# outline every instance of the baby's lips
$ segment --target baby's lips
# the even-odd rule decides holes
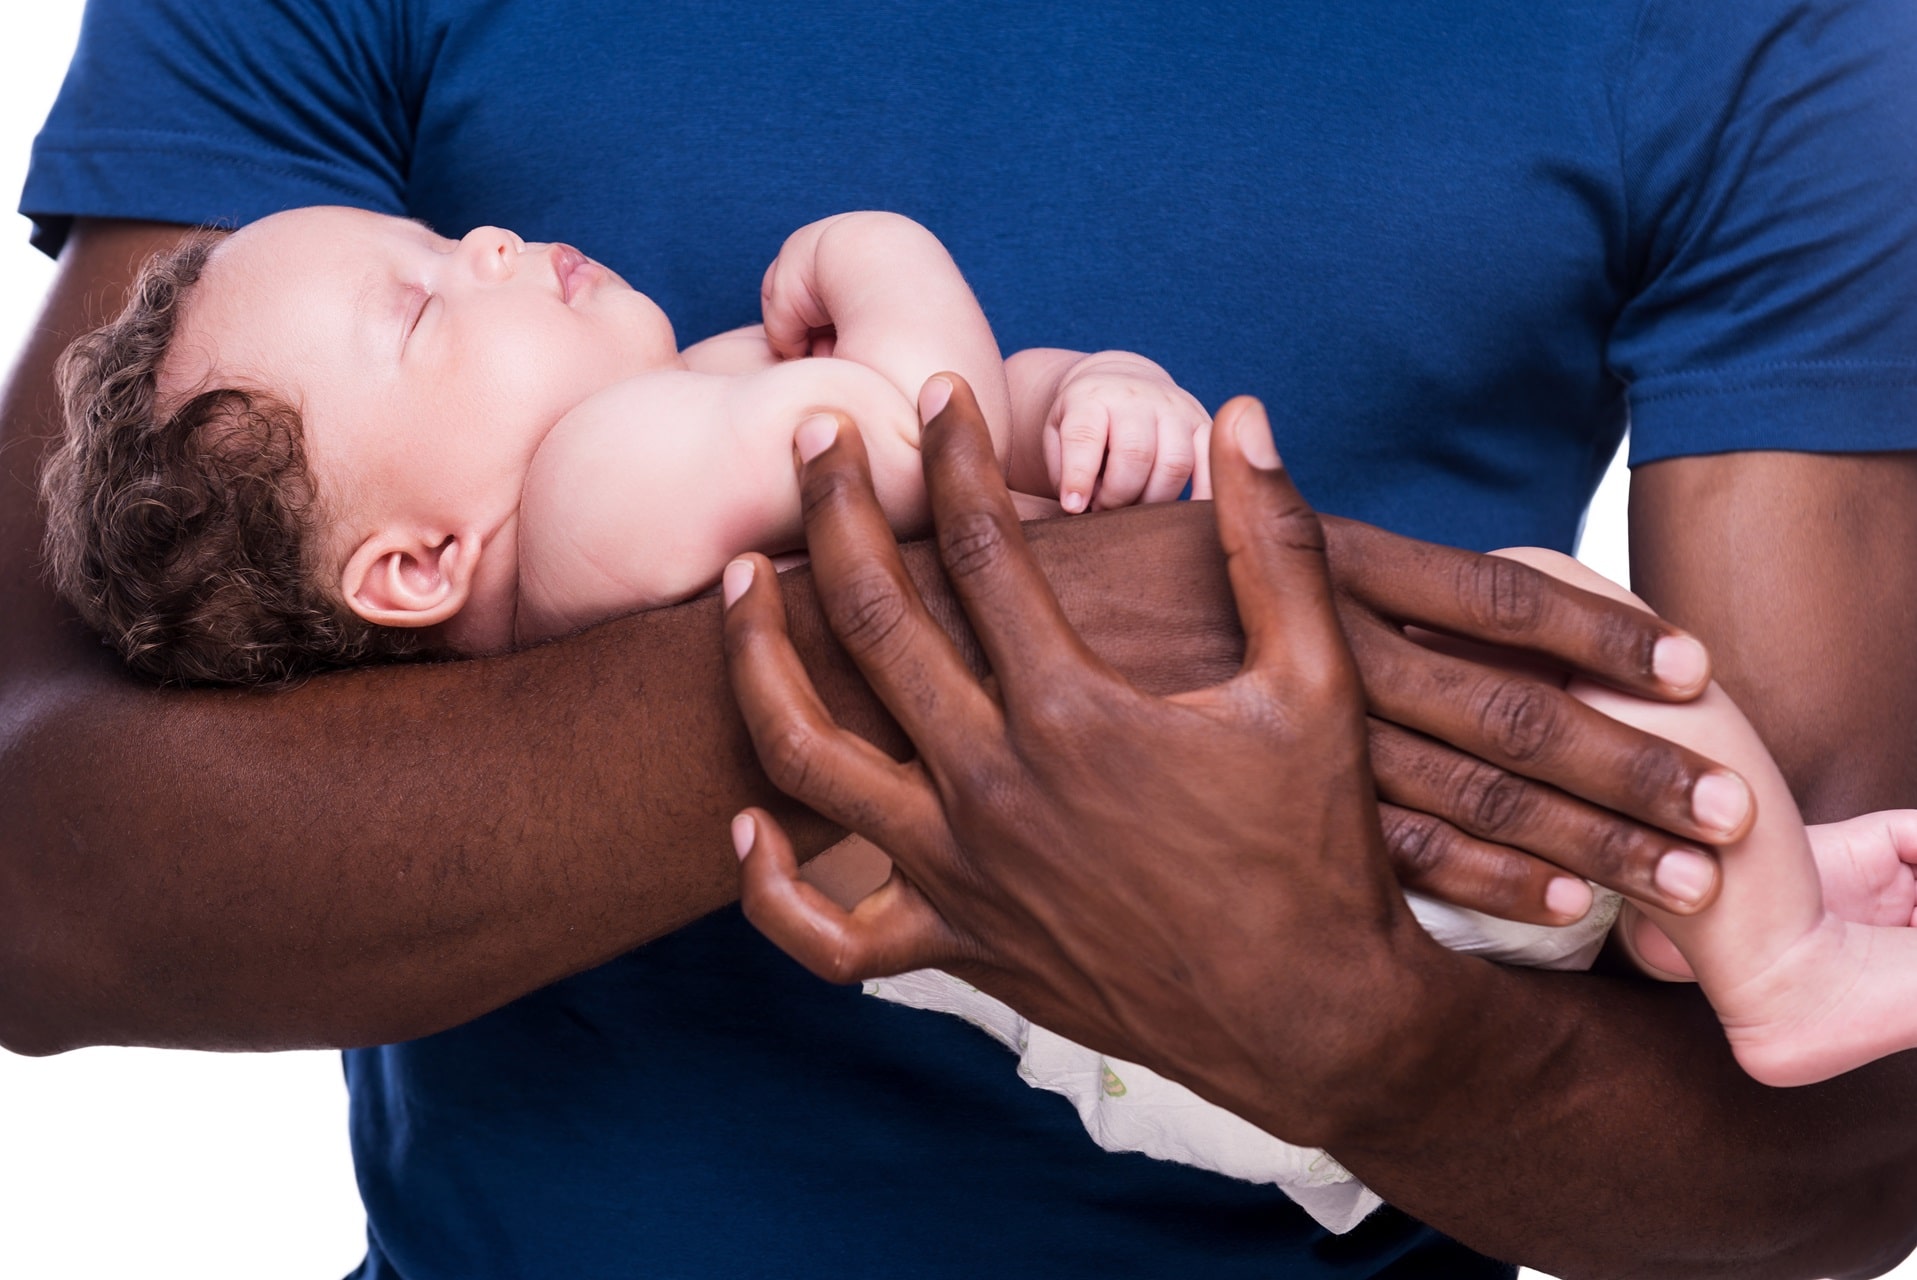
[[[552,247],[551,260],[560,291],[562,301],[570,305],[578,294],[591,283],[597,273],[604,270],[574,247],[556,242]]]

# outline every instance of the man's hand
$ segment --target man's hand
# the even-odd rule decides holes
[[[1042,446],[1048,477],[1067,514],[1174,500],[1190,480],[1195,499],[1212,496],[1206,452],[1211,419],[1200,403],[1156,363],[1130,352],[1108,351],[1082,357],[1061,378],[1043,427]]]
[[[1358,677],[1332,609],[1319,524],[1280,467],[1261,408],[1243,399],[1222,412],[1212,445],[1219,536],[1247,642],[1240,673],[1214,687],[1164,698],[1143,694],[1094,655],[1069,624],[1029,554],[967,390],[925,428],[924,455],[941,559],[998,681],[995,693],[981,684],[918,600],[872,493],[857,432],[800,440],[808,539],[821,606],[852,658],[919,750],[901,765],[832,722],[791,646],[769,562],[754,555],[727,569],[727,650],[734,689],[767,772],[789,794],[884,847],[899,865],[884,886],[849,913],[797,877],[797,863],[777,821],[757,809],[735,821],[748,918],[813,971],[838,982],[932,965],[950,969],[1076,1040],[1156,1067],[1218,1097],[1241,1096],[1245,1081],[1290,1080],[1298,1106],[1280,1133],[1315,1143],[1353,1064],[1391,1054],[1398,1029],[1436,1010],[1418,970],[1441,963],[1393,889],[1372,802]]]
[[[1385,835],[1404,885],[1506,918],[1560,924],[1580,917],[1591,902],[1585,878],[1684,915],[1714,898],[1718,879],[1712,846],[1741,838],[1755,815],[1744,780],[1699,755],[1599,714],[1564,692],[1565,672],[1576,672],[1652,700],[1688,700],[1709,684],[1710,662],[1700,643],[1674,626],[1509,560],[1418,542],[1357,522],[1324,517],[1340,620],[1359,663],[1370,707],[1370,750],[1381,799]]]

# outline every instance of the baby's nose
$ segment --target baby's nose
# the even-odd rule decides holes
[[[494,280],[510,278],[514,272],[519,258],[525,249],[525,242],[516,234],[508,229],[490,226],[481,226],[473,229],[462,238],[460,251],[470,262],[474,271],[481,279]]]

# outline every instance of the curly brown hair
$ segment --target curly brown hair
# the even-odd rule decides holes
[[[45,564],[54,587],[135,669],[169,683],[284,684],[320,669],[413,655],[421,649],[419,633],[367,624],[323,585],[316,556],[322,522],[318,493],[305,457],[298,408],[266,389],[235,386],[204,387],[173,407],[163,403],[158,383],[183,310],[225,233],[203,229],[146,263],[120,316],[71,343],[57,368],[64,413],[64,438],[42,471],[41,494],[46,513]]]

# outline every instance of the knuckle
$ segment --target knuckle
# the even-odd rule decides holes
[[[1528,566],[1500,556],[1475,556],[1459,561],[1456,591],[1466,616],[1488,635],[1509,637],[1528,633],[1535,628],[1545,608],[1547,586],[1545,577]]]
[[[1562,717],[1554,691],[1523,677],[1498,677],[1482,707],[1480,725],[1488,742],[1510,759],[1520,763],[1532,762],[1544,757],[1554,745],[1560,730]]]
[[[1395,809],[1383,814],[1384,834],[1387,846],[1407,881],[1414,884],[1428,880],[1448,861],[1456,836],[1451,829],[1433,816],[1412,811]]]
[[[1382,780],[1387,777],[1393,778],[1418,779],[1422,774],[1423,760],[1409,734],[1397,726],[1375,717],[1367,717],[1366,723],[1368,752],[1374,773]]]
[[[976,816],[1007,811],[1007,801],[1016,789],[1016,772],[998,752],[983,750],[952,754],[954,758],[940,760],[932,766],[941,791],[940,800],[948,807],[967,811]]]
[[[1633,674],[1648,673],[1652,670],[1655,647],[1663,632],[1654,616],[1634,608],[1614,608],[1599,609],[1586,623],[1586,629],[1599,653],[1619,671]]]
[[[844,985],[861,979],[864,975],[863,950],[850,938],[840,936],[828,952],[822,954],[813,970],[817,976],[833,984]]]
[[[1306,553],[1321,556],[1326,554],[1326,542],[1322,523],[1314,510],[1295,494],[1287,494],[1283,501],[1261,504],[1254,517],[1252,535],[1258,542],[1279,552]]]
[[[990,571],[1003,563],[1008,551],[1006,532],[994,513],[970,511],[941,522],[938,531],[938,546],[949,576],[956,580],[969,579]]]
[[[826,598],[835,632],[848,650],[871,657],[883,653],[903,635],[909,612],[903,593],[891,574],[880,566],[860,567],[833,587]]]
[[[1194,455],[1188,450],[1161,450],[1155,462],[1155,470],[1162,476],[1168,479],[1182,480],[1190,475],[1194,469],[1196,460]]]
[[[1060,429],[1061,440],[1068,446],[1090,446],[1103,443],[1107,429],[1102,425],[1083,420],[1073,420],[1065,423]]]
[[[1625,772],[1631,796],[1641,804],[1653,806],[1667,800],[1681,800],[1687,796],[1694,780],[1694,771],[1687,757],[1676,747],[1659,739],[1651,739],[1641,743],[1631,754]]]
[[[1493,913],[1513,910],[1532,904],[1538,895],[1535,864],[1523,856],[1506,852],[1495,856],[1488,855],[1480,859],[1475,869],[1476,879],[1474,889],[1480,909],[1493,909]]]
[[[853,469],[834,465],[810,465],[805,470],[802,487],[802,518],[808,528],[818,520],[832,517],[854,501],[864,486]]]
[[[775,785],[788,794],[803,799],[811,794],[820,775],[816,756],[821,746],[819,736],[802,720],[792,715],[780,719],[765,730],[757,744],[762,766]]]
[[[1602,823],[1598,830],[1591,832],[1585,846],[1586,874],[1591,878],[1615,887],[1626,880],[1640,878],[1630,874],[1642,861],[1647,871],[1650,861],[1639,856],[1648,851],[1648,843],[1642,833],[1631,827],[1613,821]]]
[[[1014,722],[1021,734],[1046,743],[1045,751],[1056,754],[1075,742],[1093,720],[1098,708],[1090,705],[1086,694],[1073,683],[1052,682],[1028,692],[1018,702]]]
[[[1452,810],[1463,818],[1471,830],[1488,838],[1501,838],[1522,825],[1534,806],[1533,789],[1524,779],[1484,762],[1469,758],[1458,766],[1452,778]]]
[[[1362,685],[1352,660],[1343,654],[1331,654],[1319,661],[1290,664],[1285,671],[1281,693],[1282,701],[1296,710],[1305,722],[1319,724],[1342,723],[1347,715],[1362,715],[1365,705]]]

